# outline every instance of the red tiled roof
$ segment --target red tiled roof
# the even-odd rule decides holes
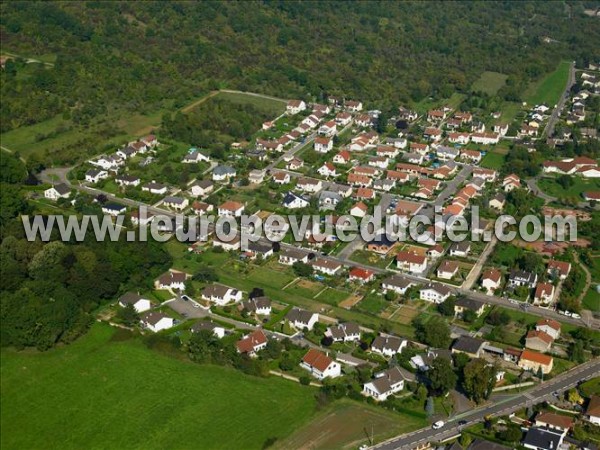
[[[303,362],[308,365],[322,372],[324,372],[330,365],[334,361],[322,352],[313,348],[311,348],[303,358]]]
[[[522,350],[521,359],[538,363],[546,366],[552,363],[553,357],[526,349]]]
[[[267,338],[263,331],[259,329],[251,333],[247,336],[236,343],[236,345],[240,353],[246,353],[253,352],[255,348],[267,342]]]

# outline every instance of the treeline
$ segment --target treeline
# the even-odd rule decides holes
[[[93,313],[101,305],[116,298],[122,291],[148,288],[154,278],[171,265],[171,258],[161,245],[154,242],[96,242],[92,236],[80,243],[59,241],[57,235],[53,235],[50,242],[44,243],[38,240],[30,242],[25,238],[22,224],[18,215],[30,211],[19,184],[27,174],[19,160],[3,153],[2,162],[0,198],[2,206],[2,241],[0,245],[0,320],[2,324],[0,335],[1,346],[34,347],[43,350],[58,344],[70,342],[85,332],[93,319]]]
[[[486,69],[508,74],[509,79],[500,95],[516,100],[530,78],[552,71],[559,59],[575,59],[580,63],[599,58],[600,25],[596,19],[584,16],[581,4],[559,9],[552,2],[458,2],[451,5],[441,2],[202,2],[3,2],[0,8],[3,48],[27,56],[57,54],[55,66],[30,70],[22,63],[9,63],[1,75],[3,106],[0,118],[2,132],[61,113],[84,125],[94,117],[109,115],[115,110],[144,112],[181,105],[183,101],[220,86],[290,97],[319,98],[328,93],[363,99],[385,110],[401,102],[418,101],[427,96],[446,97],[455,91],[468,92],[473,81]],[[547,45],[542,38],[549,35],[557,41]]]
[[[245,105],[235,104],[225,100],[215,98],[207,101],[190,112],[186,114],[179,112],[174,115],[168,114],[164,115],[162,121],[161,135],[165,136],[200,147],[210,147],[214,144],[230,143],[236,140],[249,139],[254,132],[259,129],[262,123],[274,117],[250,104]]]

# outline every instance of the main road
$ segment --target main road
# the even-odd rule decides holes
[[[449,420],[447,424],[440,429],[425,428],[395,437],[372,447],[379,450],[411,449],[426,442],[442,442],[460,434],[463,428],[482,422],[486,416],[504,416],[553,398],[553,392],[563,392],[572,388],[582,381],[600,375],[600,358],[596,358],[559,375],[531,389],[491,404],[473,410]]]

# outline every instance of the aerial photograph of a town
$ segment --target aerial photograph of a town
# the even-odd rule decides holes
[[[1,1],[0,6],[0,450],[215,450],[407,450],[600,449],[600,1],[303,1],[299,0],[193,1]]]

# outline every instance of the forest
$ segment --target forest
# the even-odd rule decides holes
[[[33,347],[44,350],[57,344],[71,342],[86,331],[93,320],[93,314],[98,308],[112,300],[121,292],[149,287],[153,279],[170,266],[171,259],[164,247],[155,242],[128,242],[124,239],[119,243],[94,241],[92,232],[84,242],[61,242],[56,235],[47,244],[37,240],[30,243],[26,238],[18,215],[30,212],[20,185],[27,175],[25,168],[17,158],[2,152],[0,160],[0,187],[2,203],[2,211],[0,255],[0,277],[2,281],[0,288],[0,319],[2,323],[0,342],[2,346]]]
[[[513,101],[520,98],[527,81],[538,78],[556,67],[556,61],[566,58],[582,63],[599,58],[600,25],[597,19],[584,16],[585,3],[523,2],[331,2],[228,2],[88,2],[3,2],[0,8],[3,51],[26,57],[50,57],[52,64],[26,64],[24,59],[9,60],[1,74],[2,111],[0,118],[2,132],[61,115],[79,125],[111,116],[115,111],[145,113],[178,106],[215,88],[231,88],[265,93],[290,98],[320,99],[326,94],[346,95],[386,109],[404,102],[417,102],[429,96],[442,99],[457,91],[465,93],[484,70],[507,74],[506,86],[498,93]],[[551,32],[552,44],[543,40]]]

